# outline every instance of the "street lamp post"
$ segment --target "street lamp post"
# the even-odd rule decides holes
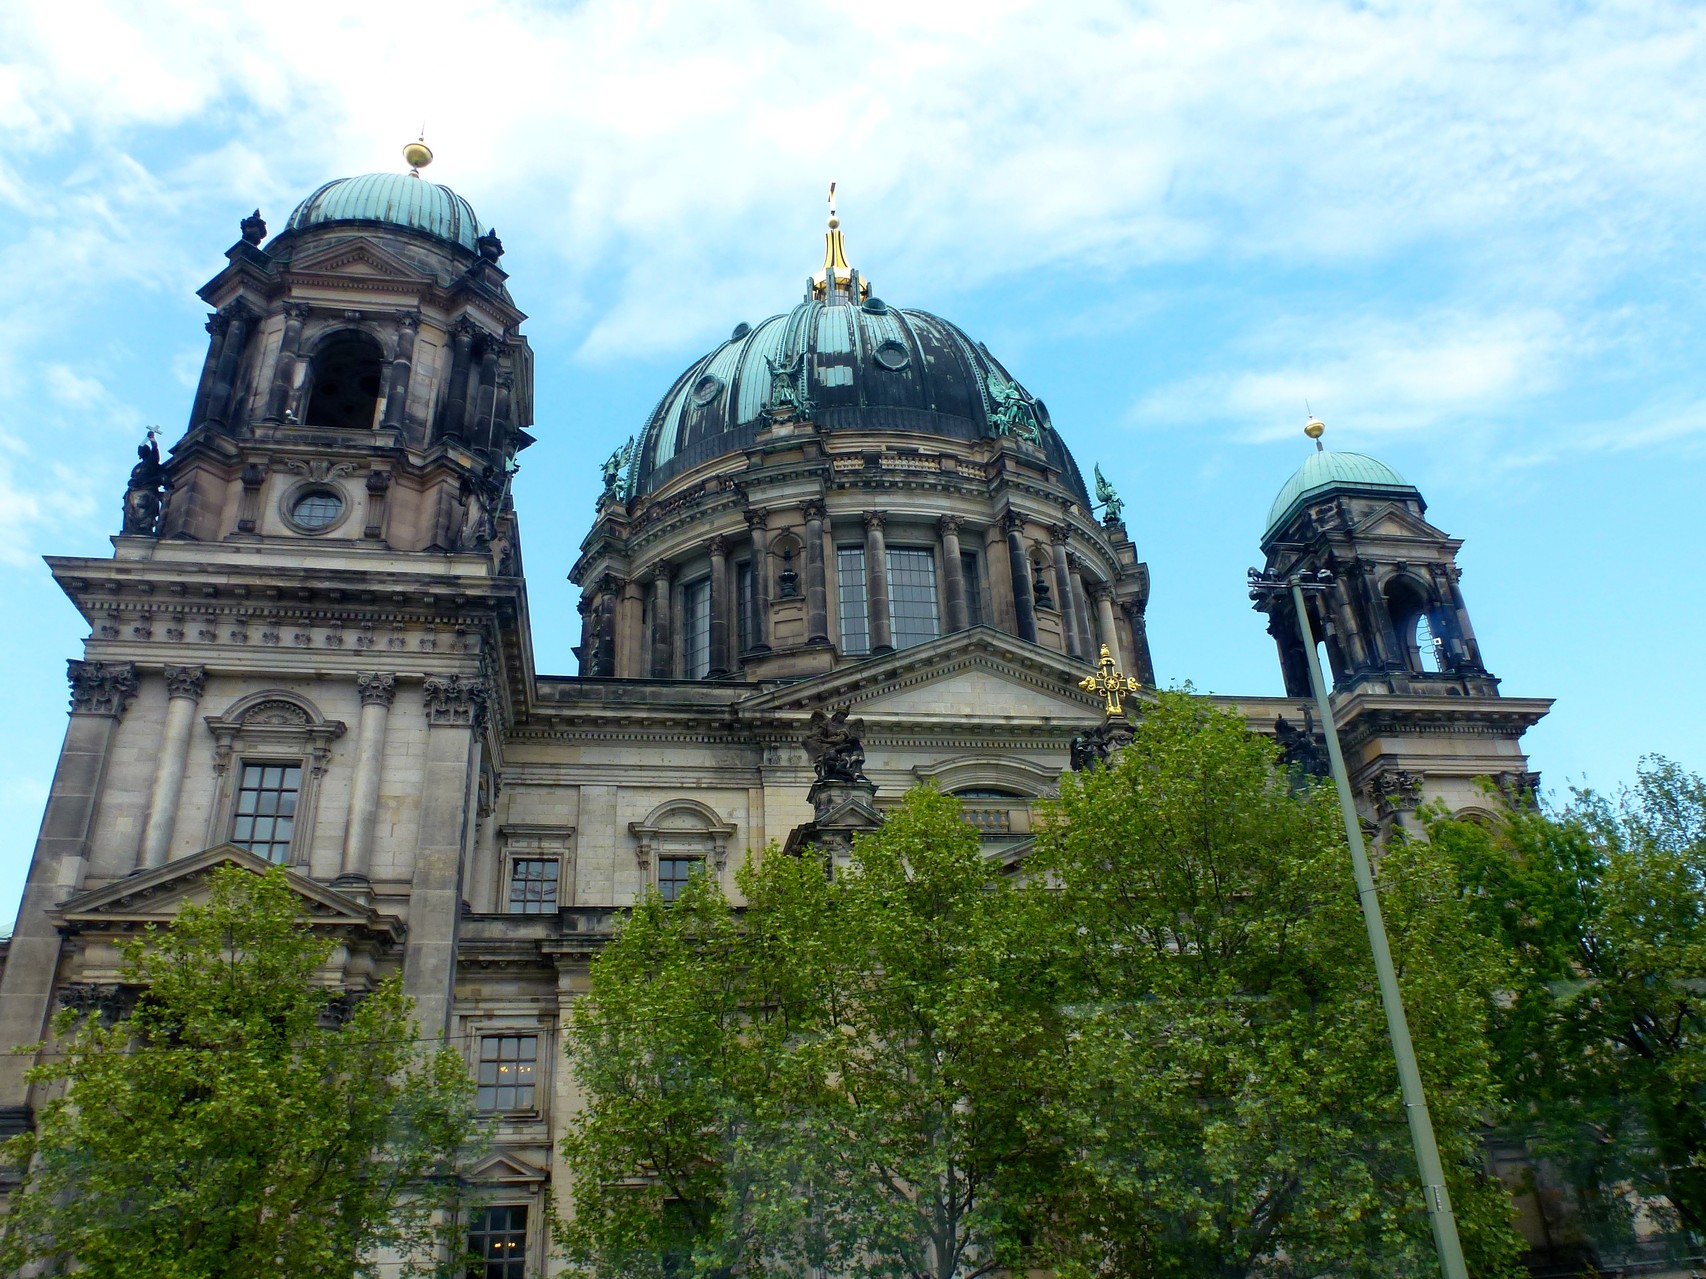
[[[1465,1262],[1392,958],[1350,783],[1306,611],[1305,595],[1326,592],[1335,581],[1326,569],[1311,575],[1295,575],[1283,580],[1251,568],[1248,581],[1252,600],[1289,592],[1306,657],[1311,686],[1324,734],[1352,861],[1359,899],[1373,956],[1390,1039],[1397,1064],[1403,1100],[1421,1180],[1424,1199],[1444,1279],[1467,1279]]]

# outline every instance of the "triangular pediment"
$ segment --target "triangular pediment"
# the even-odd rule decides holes
[[[463,1178],[473,1184],[505,1184],[510,1185],[543,1183],[549,1177],[545,1169],[515,1154],[505,1151],[496,1151],[462,1171]]]
[[[295,275],[336,275],[343,278],[358,277],[426,283],[432,281],[430,275],[393,254],[373,240],[357,237],[326,246],[292,261],[289,271]]]
[[[59,926],[70,932],[123,930],[170,922],[186,903],[203,903],[210,897],[212,872],[222,866],[235,866],[262,875],[272,864],[250,851],[228,842],[75,895],[60,903],[54,913]],[[403,938],[404,926],[397,917],[379,913],[356,898],[314,880],[293,869],[286,870],[287,883],[300,900],[300,921],[318,929],[355,930],[394,942]]]
[[[982,626],[893,653],[844,666],[832,672],[754,696],[742,703],[742,714],[795,716],[846,705],[858,716],[921,724],[962,724],[974,718],[981,724],[1098,723],[1102,703],[1076,686],[1092,669],[1060,654]]]
[[[1357,537],[1386,537],[1442,539],[1447,535],[1399,503],[1385,503],[1366,514],[1352,526]]]

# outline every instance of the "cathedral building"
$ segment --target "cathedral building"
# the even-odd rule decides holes
[[[614,423],[584,427],[588,449],[613,450],[594,517],[569,576],[580,594],[579,674],[536,670],[513,471],[534,425],[533,360],[499,240],[464,198],[414,171],[333,180],[306,197],[272,237],[257,211],[206,286],[208,352],[183,433],[167,454],[141,449],[110,556],[47,561],[89,634],[69,666],[70,719],[0,983],[0,1050],[41,1040],[58,1005],[120,1008],[119,943],[203,894],[211,867],[285,865],[311,923],[337,938],[332,979],[356,994],[399,969],[423,1027],[463,1050],[496,1142],[471,1174],[491,1203],[469,1227],[519,1278],[546,1255],[542,1205],[566,1192],[552,1155],[577,1103],[559,1048],[563,1017],[623,910],[649,887],[669,898],[698,869],[728,885],[749,849],[841,846],[919,781],[960,797],[993,862],[1012,868],[1027,854],[1032,801],[1054,791],[1080,737],[1103,722],[1102,700],[1078,688],[1103,653],[1147,687],[1157,682],[1144,626],[1151,582],[1111,485],[1086,480],[1044,404],[985,346],[948,319],[886,302],[850,263],[833,216],[821,264],[789,310],[732,333],[679,376],[626,445]],[[1367,824],[1388,832],[1428,800],[1469,811],[1490,803],[1482,777],[1514,792],[1534,785],[1520,741],[1550,702],[1502,696],[1474,635],[1450,537],[1429,521],[1423,496],[1381,461],[1317,447],[1279,490],[1258,542],[1267,572],[1331,574],[1309,620],[1331,661],[1334,707]],[[1213,698],[1307,755],[1317,727],[1290,600],[1263,597],[1287,695]],[[822,784],[806,747],[812,724],[844,709],[861,721],[867,785]],[[29,1059],[0,1053],[0,1135],[28,1128],[41,1101],[24,1078]]]

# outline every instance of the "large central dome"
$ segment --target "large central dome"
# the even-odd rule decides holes
[[[725,343],[693,364],[676,381],[648,420],[635,462],[633,491],[637,496],[656,491],[675,476],[706,461],[748,448],[780,404],[798,401],[801,414],[828,431],[851,429],[937,435],[965,440],[1006,433],[1033,440],[1060,471],[1068,487],[1089,503],[1081,474],[1049,422],[1045,407],[1020,386],[987,350],[952,323],[927,312],[889,307],[874,297],[859,303],[831,291],[830,299],[813,298],[752,328],[742,323]]]

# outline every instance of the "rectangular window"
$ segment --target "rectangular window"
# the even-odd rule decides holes
[[[511,875],[508,913],[525,914],[554,913],[558,906],[558,887],[561,865],[559,858],[514,858],[511,863]]]
[[[757,642],[758,629],[756,623],[753,565],[750,561],[743,561],[736,564],[736,607],[738,652],[745,653]]]
[[[482,1112],[498,1112],[533,1109],[537,1073],[538,1036],[529,1034],[482,1035],[477,1075],[477,1108]]]
[[[528,1209],[526,1205],[488,1206],[474,1211],[470,1223],[468,1250],[470,1258],[467,1279],[526,1279],[526,1238]]]
[[[837,548],[837,566],[841,645],[842,654],[863,654],[869,651],[868,601],[864,551],[862,547],[853,546]]]
[[[889,548],[886,555],[888,573],[892,635],[895,648],[900,649],[936,638],[940,633],[934,552],[923,548]]]
[[[275,862],[287,861],[294,830],[294,821],[301,784],[302,769],[299,764],[245,762],[241,767],[230,841]]]
[[[967,626],[978,626],[984,624],[981,583],[979,572],[978,557],[975,552],[962,552],[960,557],[962,577],[964,584]]]
[[[674,902],[678,899],[691,876],[700,865],[702,859],[695,857],[664,856],[658,859],[658,884],[660,895],[665,902]]]
[[[686,584],[683,589],[684,676],[690,679],[704,678],[710,671],[710,610],[711,584],[708,577]]]

